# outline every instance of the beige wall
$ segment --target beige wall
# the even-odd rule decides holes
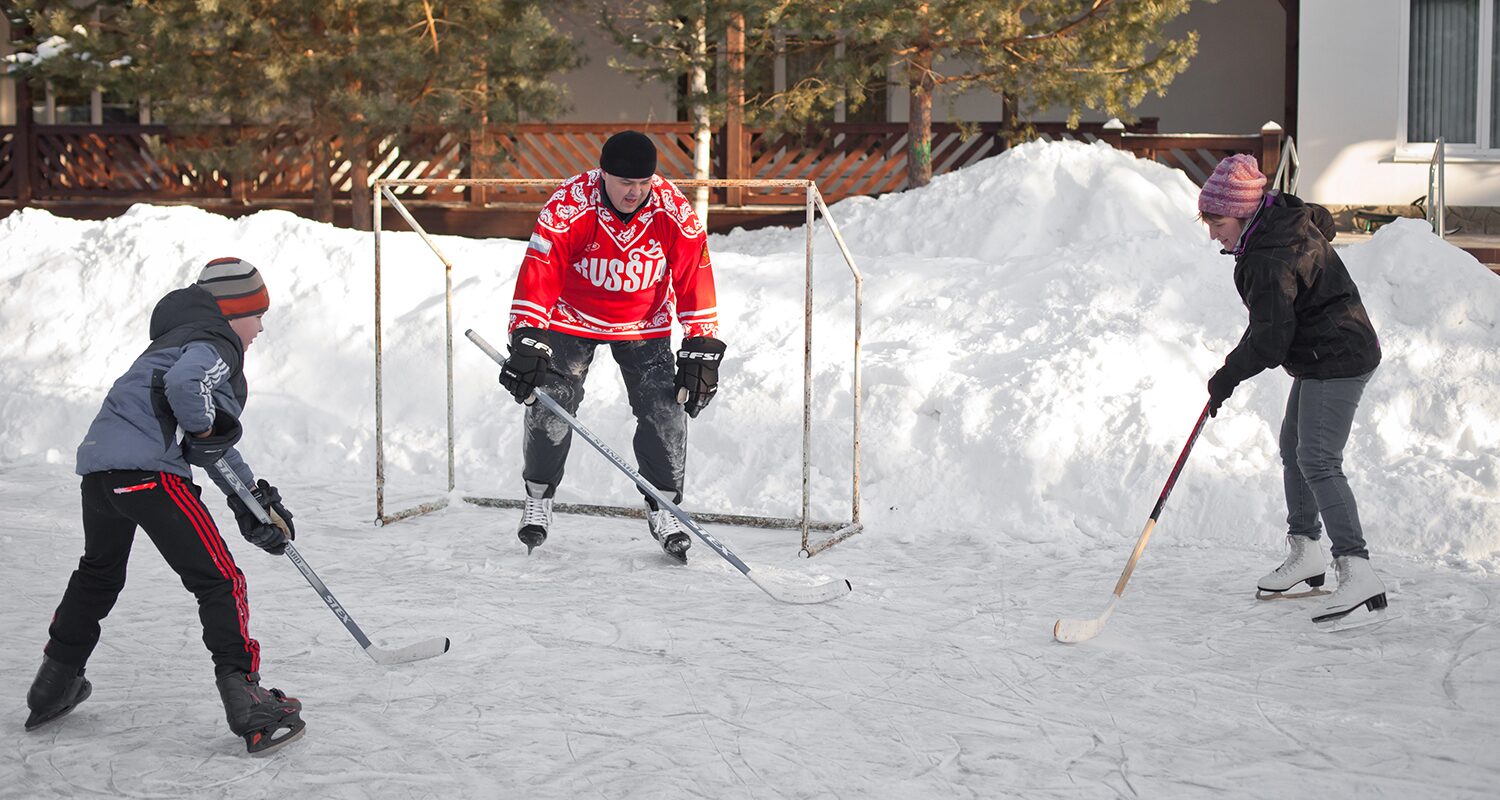
[[[628,122],[675,121],[677,117],[673,88],[640,83],[634,76],[622,73],[610,67],[610,58],[626,60],[625,54],[597,24],[595,15],[587,9],[556,12],[560,29],[577,38],[586,61],[582,67],[560,78],[568,89],[571,108],[556,119],[561,122]]]
[[[1299,134],[1297,142],[1302,162],[1301,195],[1316,202],[1345,205],[1404,205],[1427,192],[1428,163],[1401,163],[1395,159],[1397,140],[1402,128],[1399,108],[1402,79],[1400,59],[1403,0],[1319,0],[1302,4],[1299,97]],[[1500,160],[1486,162],[1448,163],[1446,174],[1447,204],[1461,206],[1500,206]]]
[[[1285,14],[1278,0],[1225,0],[1212,4],[1199,2],[1169,26],[1169,36],[1178,37],[1193,29],[1199,32],[1199,51],[1186,70],[1172,82],[1165,97],[1149,96],[1132,111],[1137,117],[1158,117],[1161,132],[1174,132],[1243,134],[1257,132],[1267,120],[1284,124],[1285,69]],[[967,120],[999,120],[1001,106],[995,94],[972,93],[955,98],[951,116]],[[908,120],[907,94],[903,89],[892,100],[893,121]],[[1037,120],[1064,120],[1068,114],[1064,108],[1037,115]],[[934,119],[949,119],[950,109],[941,99],[934,107]],[[1101,113],[1085,113],[1084,121],[1104,121],[1109,117]]]
[[[1166,98],[1148,97],[1134,112],[1139,116],[1159,116],[1161,131],[1172,132],[1253,133],[1267,121],[1284,122],[1285,14],[1278,0],[1222,0],[1216,4],[1197,3],[1189,13],[1173,23],[1170,34],[1177,36],[1194,29],[1200,32],[1200,51],[1187,70],[1174,81]],[[576,11],[564,16],[561,27],[578,37],[589,62],[566,77],[574,107],[560,121],[603,122],[649,119],[676,119],[669,88],[644,86],[608,67],[610,56],[622,57],[620,49],[594,24],[595,15]],[[996,121],[1001,117],[999,97],[989,92],[969,92],[952,99],[941,94],[934,108],[934,120]],[[904,122],[908,119],[907,92],[894,90],[889,105],[891,122]],[[1066,111],[1058,110],[1040,118],[1064,120]],[[1106,116],[1092,113],[1084,119],[1102,121]]]
[[[1139,116],[1159,116],[1162,132],[1221,133],[1255,133],[1269,120],[1285,126],[1286,46],[1286,14],[1279,0],[1222,0],[1215,4],[1195,3],[1191,11],[1170,27],[1175,36],[1192,29],[1199,32],[1199,50],[1189,68],[1174,80],[1166,97],[1149,96],[1134,112]]]

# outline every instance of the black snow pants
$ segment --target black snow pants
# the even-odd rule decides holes
[[[81,486],[85,550],[52,619],[45,653],[63,664],[84,667],[100,638],[100,622],[109,614],[125,584],[127,563],[137,528],[143,529],[186,588],[197,597],[204,643],[212,655],[216,676],[259,670],[259,643],[248,635],[249,608],[245,581],[200,496],[200,488],[187,479],[171,473],[113,469],[84,475]]]
[[[619,366],[631,408],[637,421],[633,444],[640,474],[675,502],[681,502],[684,483],[686,444],[686,414],[675,400],[675,364],[669,337],[641,340],[608,342],[612,355]],[[526,408],[523,446],[524,456],[523,479],[546,485],[549,498],[561,482],[572,439],[572,428],[538,403]],[[552,331],[549,338],[553,351],[551,370],[539,386],[575,417],[584,395],[584,383],[598,345],[607,343]],[[654,509],[656,504],[647,498],[647,504]]]

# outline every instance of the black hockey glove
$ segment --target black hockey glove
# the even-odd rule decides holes
[[[189,464],[209,469],[228,452],[241,438],[243,429],[237,418],[229,412],[222,409],[216,409],[209,435],[199,438],[190,433],[186,435],[182,443],[183,457]]]
[[[691,337],[684,340],[677,354],[677,369],[675,379],[677,389],[677,401],[682,404],[690,417],[695,418],[709,403],[717,392],[719,366],[727,349],[725,343],[713,337]]]
[[[1227,372],[1228,367],[1219,369],[1209,380],[1207,386],[1209,394],[1209,413],[1211,417],[1215,417],[1223,402],[1231,396],[1238,383],[1236,379]]]
[[[270,518],[270,523],[262,522],[237,494],[230,494],[227,499],[242,534],[246,540],[273,555],[284,555],[287,542],[295,538],[295,529],[291,521],[293,516],[282,503],[279,491],[265,480],[261,478],[251,493]]]
[[[534,401],[533,392],[545,375],[552,353],[546,331],[531,327],[524,327],[514,330],[510,347],[510,354],[502,366],[499,381],[513,396],[518,403],[529,404]]]

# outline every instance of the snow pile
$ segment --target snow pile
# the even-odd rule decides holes
[[[842,201],[832,210],[864,276],[864,517],[877,540],[926,543],[961,532],[1066,557],[1095,542],[1133,541],[1205,399],[1204,382],[1239,337],[1245,316],[1229,277],[1232,266],[1193,219],[1196,190],[1182,174],[1099,145],[1035,142],[900,195]],[[30,209],[0,221],[0,460],[68,462],[107,385],[142,347],[151,304],[168,289],[190,282],[206,259],[235,254],[261,266],[273,297],[266,332],[250,351],[245,455],[260,473],[341,481],[368,492],[374,469],[373,251],[370,234],[338,230],[274,211],[235,221],[192,209],[139,206],[113,221],[71,221]],[[1386,360],[1368,389],[1345,457],[1373,550],[1492,564],[1500,555],[1500,494],[1495,453],[1500,442],[1500,284],[1476,261],[1412,223],[1390,225],[1371,241],[1342,251],[1382,336]],[[729,358],[716,404],[690,427],[689,508],[793,515],[801,486],[802,230],[738,232],[712,239]],[[445,487],[442,265],[414,234],[385,234],[383,247],[387,446],[393,494],[427,500]],[[1244,385],[1205,431],[1163,518],[1162,531],[1210,546],[1272,546],[1284,530],[1276,436],[1289,379],[1269,372]],[[505,316],[523,242],[437,237],[454,268],[459,489],[481,494],[519,496],[519,409],[496,387],[494,366],[460,336],[470,326],[503,345]],[[814,512],[824,519],[848,514],[852,280],[825,228],[816,237]],[[631,423],[616,369],[602,349],[580,417],[618,451],[628,448]],[[559,499],[566,501],[635,503],[634,488],[580,442]]]

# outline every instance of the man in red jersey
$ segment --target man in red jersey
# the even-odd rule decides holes
[[[509,322],[510,352],[499,380],[518,402],[527,404],[523,444],[526,499],[517,538],[531,550],[545,541],[551,521],[552,500],[561,481],[571,441],[571,427],[533,403],[533,390],[541,388],[571,413],[576,414],[597,346],[606,342],[621,371],[637,425],[633,442],[640,473],[658,489],[681,503],[684,482],[687,415],[696,418],[716,393],[725,344],[719,340],[713,275],[704,228],[687,198],[669,181],[656,175],[656,147],[644,133],[626,130],[609,137],[601,152],[599,166],[562,184],[539,215],[517,278]],[[684,563],[691,540],[675,517],[648,497],[650,532],[668,555]],[[683,328],[683,341],[674,361],[670,340],[673,315]]]

